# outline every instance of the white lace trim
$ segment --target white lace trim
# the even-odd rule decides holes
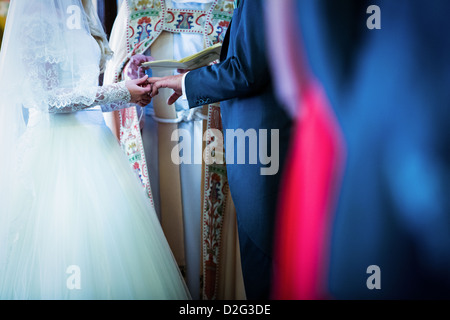
[[[86,95],[86,92],[78,92],[78,90],[72,90],[68,92],[60,91],[58,94],[52,95],[49,101],[49,112],[54,113],[65,113],[72,112],[88,108],[94,107],[98,105],[102,106],[102,111],[106,112],[118,110],[126,106],[131,101],[131,94],[125,85],[125,81],[117,83],[88,89],[91,93]],[[92,100],[90,97],[96,97]]]
[[[98,86],[100,51],[97,44],[90,35],[81,31],[72,33],[70,39],[61,39],[61,34],[55,31],[56,26],[55,22],[32,19],[24,27],[27,45],[22,57],[27,74],[25,78],[23,104],[27,108],[34,108],[44,112],[57,113],[68,113],[101,105],[103,111],[113,111],[126,107],[131,99],[131,94],[123,82],[102,87]],[[75,40],[79,41],[78,47],[71,44]]]

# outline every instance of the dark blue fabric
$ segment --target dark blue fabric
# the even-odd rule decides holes
[[[448,33],[448,17],[450,2],[445,0],[394,0],[355,1],[298,0],[299,20],[309,61],[313,71],[322,82],[337,115],[347,143],[348,155],[335,221],[333,221],[329,288],[332,295],[339,299],[419,299],[450,298],[450,40]],[[370,30],[366,27],[367,7],[373,4],[381,8],[381,30]],[[365,284],[369,276],[366,271],[370,265],[378,265],[381,270],[381,290],[369,290]]]
[[[223,46],[222,61],[216,65],[191,71],[186,78],[186,92],[190,107],[201,105],[205,101],[214,102],[221,101],[221,111],[224,131],[240,129],[245,131],[253,129],[259,134],[259,129],[268,129],[269,139],[271,130],[279,130],[279,157],[280,167],[276,175],[262,176],[260,170],[264,166],[258,159],[258,164],[249,164],[248,155],[249,149],[248,142],[245,149],[247,164],[233,164],[227,163],[228,177],[232,197],[237,210],[238,230],[242,241],[241,254],[246,291],[248,299],[269,299],[271,263],[260,263],[267,259],[271,260],[273,247],[273,238],[276,208],[281,174],[290,138],[291,121],[275,97],[272,81],[266,54],[264,15],[264,0],[243,0],[235,13]],[[237,151],[236,140],[233,145]]]

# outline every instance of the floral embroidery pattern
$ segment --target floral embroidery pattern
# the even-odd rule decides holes
[[[204,300],[213,300],[217,298],[218,280],[219,276],[220,256],[222,244],[222,236],[224,216],[228,191],[228,182],[227,178],[226,165],[214,163],[210,165],[206,165],[205,172],[205,189],[203,202],[202,223],[203,269],[202,293]],[[219,105],[210,105],[208,112],[208,129],[213,129],[217,130],[221,132],[223,131]],[[212,134],[208,134],[206,143],[208,145],[215,142],[223,145],[223,141],[219,142],[215,140],[219,138]],[[209,133],[214,131],[208,130]]]
[[[117,80],[124,77],[123,71],[132,56],[145,53],[163,31],[178,33],[198,33],[204,36],[204,42],[206,47],[222,42],[225,34],[230,24],[234,9],[234,0],[214,0],[207,11],[166,8],[165,0],[127,0],[128,7],[130,12],[128,34],[128,56],[121,64],[117,72]],[[228,186],[226,166],[221,164],[205,165],[204,186],[204,195],[202,207],[202,228],[203,274],[201,275],[202,291],[202,298],[212,300],[217,298],[220,257],[222,242],[222,227],[228,192]],[[140,176],[142,183],[147,189],[150,199],[151,194],[141,134],[139,128],[138,115],[135,106],[120,111],[121,127],[121,135],[120,142],[130,161],[130,165]],[[220,105],[208,106],[209,119],[206,129],[215,128],[222,131],[220,112]]]

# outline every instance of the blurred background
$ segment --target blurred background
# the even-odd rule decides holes
[[[281,2],[269,1],[272,11],[283,5],[292,8],[287,12],[280,12],[275,20],[278,24],[290,19],[294,22],[279,32],[289,35],[283,48],[279,46],[273,47],[273,69],[280,88],[280,96],[296,116],[298,125],[296,141],[287,176],[287,195],[281,195],[281,201],[285,204],[280,212],[279,239],[280,268],[278,274],[278,297],[291,298],[383,299],[423,299],[448,298],[450,294],[450,228],[449,185],[450,63],[450,41],[446,16],[450,11],[450,2],[442,0],[364,1],[290,0]],[[287,68],[279,64],[282,55],[293,66],[294,55],[303,61],[294,71],[303,75],[299,78],[279,71]],[[284,83],[296,82],[297,94],[286,89]],[[300,195],[309,206],[299,204],[295,197]],[[319,182],[323,183],[319,190],[311,188]],[[268,9],[267,22],[274,15]],[[322,147],[310,146],[314,141]]]

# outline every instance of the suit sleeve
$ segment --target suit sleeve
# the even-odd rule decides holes
[[[265,90],[271,81],[266,54],[265,29],[263,18],[263,1],[257,0],[246,0],[235,13],[229,32],[230,40],[227,57],[218,64],[194,70],[188,73],[185,79],[186,96],[191,108],[211,103],[238,98],[243,98],[259,94]]]

